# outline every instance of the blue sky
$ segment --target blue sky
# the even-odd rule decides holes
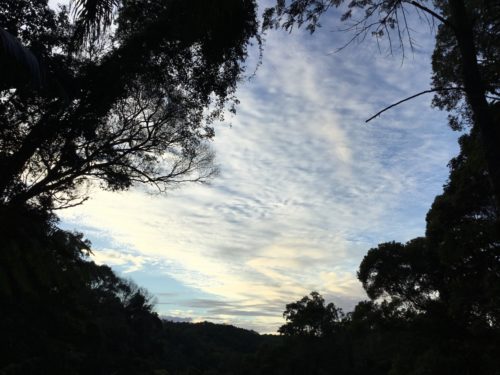
[[[289,34],[281,31],[270,32],[266,37],[263,61],[254,77],[241,83],[237,94],[241,102],[236,115],[216,127],[216,137],[213,143],[221,173],[210,185],[186,185],[163,196],[154,196],[140,189],[116,194],[93,189],[91,199],[83,205],[60,212],[64,227],[81,231],[93,242],[94,261],[109,264],[124,277],[131,278],[156,296],[158,313],[171,318],[232,324],[262,332],[274,332],[283,323],[282,314],[285,305],[315,290],[348,311],[365,296],[356,276],[357,268],[367,250],[384,241],[405,241],[424,234],[426,213],[435,195],[440,193],[447,177],[447,162],[458,151],[456,136],[446,125],[446,114],[430,108],[431,96],[421,97],[395,108],[368,124],[363,121],[384,106],[430,87],[430,58],[433,37],[425,24],[417,25],[414,37],[419,43],[413,54],[408,52],[403,64],[400,53],[390,55],[369,38],[363,44],[354,44],[339,53],[333,52],[348,36],[335,31],[335,15],[323,21],[324,27],[312,36],[301,30]]]

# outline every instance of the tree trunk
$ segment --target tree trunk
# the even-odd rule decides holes
[[[462,76],[467,100],[472,110],[474,125],[479,130],[486,160],[491,185],[495,196],[498,214],[500,207],[500,133],[499,124],[495,123],[493,115],[489,105],[486,99],[486,89],[480,73],[477,58],[477,51],[474,43],[473,32],[473,23],[467,13],[463,0],[450,0],[449,3],[451,14],[451,21],[454,26],[454,30],[462,60]]]

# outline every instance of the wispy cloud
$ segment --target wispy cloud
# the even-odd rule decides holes
[[[355,275],[357,266],[368,249],[383,241],[408,239],[423,234],[425,213],[447,177],[446,163],[456,150],[455,137],[446,127],[444,116],[429,109],[430,98],[421,98],[387,113],[366,126],[364,120],[387,104],[428,87],[430,77],[429,58],[418,55],[402,64],[400,58],[381,55],[369,42],[338,54],[330,54],[332,33],[325,30],[317,35],[274,33],[268,35],[263,64],[254,78],[239,89],[240,104],[238,115],[231,119],[232,126],[219,125],[214,143],[222,173],[210,186],[191,185],[172,192],[166,197],[154,197],[135,190],[125,193],[96,192],[87,204],[61,213],[66,224],[82,228],[98,245],[95,251],[98,260],[120,266],[133,275],[138,269],[164,275],[210,298],[159,298],[158,308],[163,314],[197,320],[209,319],[243,326],[263,332],[275,331],[282,322],[281,313],[285,304],[296,300],[314,289],[348,310],[364,295]],[[169,292],[169,281],[164,286],[154,285],[155,293]]]
[[[106,264],[112,266],[121,266],[123,269],[123,273],[128,273],[136,271],[142,269],[145,265],[147,261],[147,257],[140,255],[133,254],[123,251],[119,251],[111,249],[101,249],[93,254],[92,260],[96,263],[99,264]]]

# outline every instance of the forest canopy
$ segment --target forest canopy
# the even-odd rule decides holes
[[[77,1],[75,11],[63,6],[56,10],[51,9],[44,0],[6,1],[0,15],[2,68],[0,112],[0,164],[2,171],[0,182],[0,199],[5,204],[21,204],[28,202],[50,209],[77,204],[86,198],[85,187],[92,183],[113,190],[127,189],[134,184],[146,184],[161,192],[173,185],[186,181],[206,181],[216,173],[212,153],[207,143],[214,136],[213,121],[222,118],[225,108],[233,109],[237,102],[234,92],[244,70],[249,45],[254,41],[260,44],[255,2],[251,1],[149,1],[147,8],[139,1]]]

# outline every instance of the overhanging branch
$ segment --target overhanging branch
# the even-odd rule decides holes
[[[441,91],[461,90],[465,90],[464,89],[463,87],[444,87],[440,88],[437,88],[425,90],[406,98],[401,100],[386,107],[372,116],[366,120],[365,121],[366,124],[386,111],[405,102],[415,98],[422,95],[429,93]]]
[[[416,7],[429,14],[440,21],[444,24],[452,28],[453,30],[454,26],[450,23],[450,21],[435,12],[429,8],[419,3],[414,0],[413,0],[408,3]]]

